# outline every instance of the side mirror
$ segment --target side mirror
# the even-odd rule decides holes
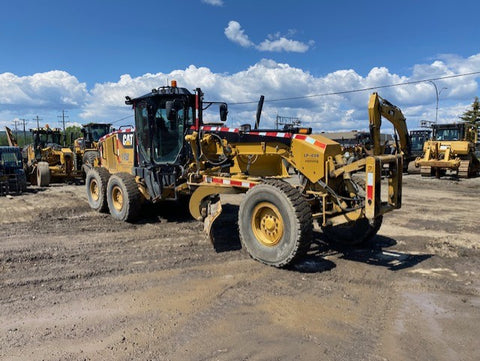
[[[167,101],[166,104],[166,113],[167,119],[171,121],[176,119],[176,115],[177,111],[175,107],[175,102],[173,101]]]
[[[224,122],[227,120],[228,111],[228,107],[226,103],[222,103],[219,108],[220,114],[220,119],[223,123]]]

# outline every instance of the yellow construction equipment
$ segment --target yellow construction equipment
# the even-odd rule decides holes
[[[381,118],[383,117],[390,121],[394,127],[395,148],[397,152],[403,155],[404,159],[404,171],[407,171],[408,163],[413,160],[411,153],[411,139],[409,135],[406,120],[400,108],[399,108],[380,96],[376,93],[371,94],[368,106],[369,120],[370,134],[373,145],[373,155],[385,154],[385,144],[382,144],[380,136]]]
[[[30,144],[24,148],[27,178],[30,180],[31,184],[42,186],[48,186],[51,181],[60,181],[73,180],[81,176],[81,172],[77,170],[75,155],[71,149],[61,146],[61,130],[58,128],[50,128],[48,125],[44,127],[31,129],[29,130],[33,135],[33,144]]]
[[[311,128],[291,128],[284,130],[258,129],[260,114],[258,110],[255,126],[245,125],[235,128],[223,126],[229,110],[226,103],[204,101],[202,90],[198,88],[193,92],[173,85],[155,89],[150,93],[134,99],[127,97],[126,104],[132,105],[135,113],[135,129],[121,129],[105,136],[99,141],[100,165],[87,172],[86,187],[89,204],[94,210],[107,211],[117,220],[130,221],[137,219],[143,202],[160,202],[166,200],[177,200],[188,195],[190,213],[196,219],[204,222],[204,230],[210,235],[212,224],[222,211],[219,195],[245,193],[239,208],[238,221],[240,237],[243,246],[255,260],[277,267],[283,267],[297,260],[308,251],[312,240],[313,222],[318,222],[327,238],[349,244],[359,244],[372,238],[381,226],[383,214],[401,207],[402,173],[402,155],[375,155],[347,164],[339,144],[321,135],[311,134]],[[221,123],[208,124],[204,119],[204,110],[218,103]],[[295,186],[284,180],[288,175],[285,162],[301,175],[301,185]],[[388,184],[387,198],[381,201],[382,173],[386,168],[387,172],[384,182]]]
[[[476,126],[465,123],[456,123],[452,124],[435,124],[432,126],[433,132],[433,140],[429,140],[424,143],[423,151],[423,155],[415,160],[416,167],[420,167],[422,176],[434,176],[439,177],[445,174],[447,170],[452,171],[460,178],[467,178],[477,175],[480,170],[480,162],[475,153],[475,148],[478,137],[478,130]]]
[[[83,125],[81,130],[83,137],[75,139],[73,146],[73,151],[75,152],[77,164],[77,169],[83,171],[85,175],[94,165],[94,161],[98,158],[99,154],[97,147],[99,139],[109,133],[112,129],[111,124],[105,123],[92,123],[94,122]]]

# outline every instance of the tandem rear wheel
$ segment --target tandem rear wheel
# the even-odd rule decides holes
[[[105,212],[108,210],[108,206],[106,193],[107,189],[108,181],[110,177],[110,174],[106,168],[100,167],[94,167],[88,171],[85,182],[86,186],[87,194],[88,201],[91,208],[99,212]]]
[[[126,173],[116,173],[109,178],[107,186],[107,191],[106,193],[108,208],[113,217],[118,220],[130,222],[135,220],[140,212],[141,200],[142,196],[138,188],[138,186],[133,175]]]

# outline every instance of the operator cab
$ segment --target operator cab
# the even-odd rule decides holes
[[[58,128],[52,128],[45,126],[47,127],[30,129],[33,135],[34,144],[33,142],[35,157],[37,160],[41,160],[42,156],[42,149],[49,147],[56,150],[60,149],[61,139],[61,130]]]
[[[434,139],[440,141],[456,141],[463,140],[464,136],[465,125],[460,123],[461,124],[450,124],[434,125],[433,127]]]
[[[84,125],[81,131],[83,135],[84,139],[83,138],[84,143],[83,148],[93,148],[94,143],[98,143],[99,139],[107,134],[111,131],[111,124],[97,123],[89,123]]]
[[[416,155],[420,155],[423,151],[423,147],[425,142],[430,138],[431,132],[430,130],[411,130],[410,133],[411,146],[412,154]]]
[[[133,106],[135,113],[135,127],[137,136],[138,158],[140,166],[153,165],[171,165],[181,163],[181,157],[184,150],[184,139],[186,130],[194,124],[194,115],[195,97],[187,89],[167,86],[157,89],[153,89],[151,93],[145,95],[134,99],[127,97],[126,104]]]
[[[171,86],[166,86],[154,89],[148,94],[135,98],[126,97],[126,105],[132,105],[135,115],[136,153],[133,173],[145,180],[149,192],[152,199],[177,199],[176,186],[187,181],[187,172],[188,166],[193,159],[192,148],[186,143],[185,136],[195,130],[199,131],[203,121],[203,111],[215,102],[203,103],[203,92],[198,87],[193,94],[185,88],[178,87],[173,80]],[[220,103],[220,120],[225,121],[228,110],[225,103]]]

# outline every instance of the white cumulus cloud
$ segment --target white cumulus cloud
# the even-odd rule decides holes
[[[295,40],[287,39],[284,37],[280,37],[279,39],[273,40],[266,39],[257,46],[257,49],[263,51],[282,52],[280,51],[293,52],[297,52],[302,53],[306,52],[310,47],[306,44]]]
[[[268,37],[257,45],[251,41],[239,22],[231,20],[228,24],[224,31],[224,33],[229,40],[243,47],[255,47],[258,51],[281,52],[294,52],[303,53],[309,50],[309,49],[315,42],[311,40],[307,44],[296,40],[288,39],[278,33],[274,35],[268,35]],[[292,35],[296,32],[293,30],[288,30],[289,35]]]
[[[411,74],[397,74],[382,66],[374,67],[365,76],[352,69],[341,69],[322,76],[317,76],[304,69],[267,59],[262,60],[240,71],[233,73],[217,73],[208,68],[192,65],[166,73],[148,73],[135,77],[125,73],[116,81],[96,84],[89,90],[71,74],[59,71],[48,72],[21,77],[11,73],[0,74],[0,125],[9,124],[15,118],[26,118],[25,112],[34,112],[47,119],[41,111],[53,110],[55,119],[60,109],[71,109],[71,121],[75,120],[72,113],[77,112],[83,121],[114,121],[128,117],[115,125],[133,124],[133,111],[124,103],[126,95],[133,97],[148,93],[151,89],[166,85],[169,80],[176,79],[179,86],[192,90],[199,87],[204,91],[206,100],[228,102],[230,107],[228,125],[232,126],[254,122],[257,99],[265,94],[265,103],[262,118],[262,127],[273,128],[277,115],[300,118],[304,125],[312,127],[316,131],[368,129],[368,117],[367,108],[369,95],[375,90],[342,93],[346,91],[378,87],[383,87],[377,90],[381,96],[401,108],[408,121],[409,129],[417,128],[420,120],[435,120],[436,94],[433,85],[429,81],[401,86],[385,87],[385,86],[478,71],[480,67],[480,53],[466,58],[443,55],[429,63],[413,65]],[[454,122],[470,106],[478,92],[479,74],[468,76],[434,80],[440,92],[438,117],[440,122]],[[218,114],[212,112],[211,121],[218,121]],[[384,121],[386,128],[391,128],[389,121]],[[252,102],[246,105],[234,103]]]
[[[84,102],[87,92],[85,83],[81,83],[73,76],[64,71],[55,70],[43,73],[39,73],[29,76],[18,76],[12,73],[4,73],[0,74],[0,106],[7,108],[19,107],[42,108],[54,107],[65,108],[71,108],[80,106]]]
[[[240,24],[236,21],[231,21],[227,24],[229,25],[224,29],[224,33],[229,40],[233,42],[238,44],[243,47],[250,47],[254,45],[249,39],[247,35],[245,34],[243,29],[242,29]]]

